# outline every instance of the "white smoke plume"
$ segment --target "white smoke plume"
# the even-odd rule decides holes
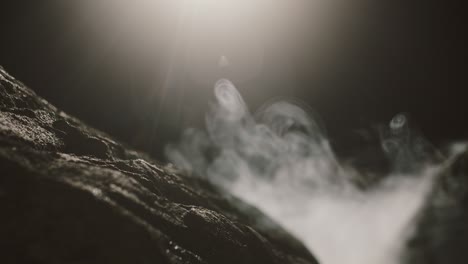
[[[206,132],[193,129],[187,130],[178,144],[167,147],[168,158],[180,168],[200,177],[204,177],[261,209],[303,242],[322,264],[401,264],[406,242],[411,236],[414,223],[424,205],[440,167],[425,162],[420,155],[427,144],[423,141],[410,139],[406,117],[402,115],[395,117],[382,135],[382,146],[394,163],[394,171],[367,189],[355,184],[364,177],[355,169],[342,165],[335,156],[319,125],[305,109],[296,104],[279,101],[264,107],[252,116],[232,82],[222,79],[215,84],[216,101],[206,119]],[[403,145],[411,143],[411,149]]]

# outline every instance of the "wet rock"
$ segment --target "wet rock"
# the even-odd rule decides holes
[[[0,239],[1,263],[222,263],[230,264],[249,263],[316,263],[313,257],[302,244],[255,208],[219,190],[204,180],[185,177],[139,153],[114,141],[107,135],[58,110],[0,68]]]

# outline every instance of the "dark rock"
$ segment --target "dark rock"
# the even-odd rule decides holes
[[[175,173],[169,168],[158,164],[146,156],[116,142],[107,135],[60,111],[20,83],[0,68],[0,253],[1,263],[211,263],[219,264],[260,263],[316,263],[313,257],[302,244],[255,208],[219,190],[207,182]]]
[[[406,263],[417,264],[464,264],[468,262],[468,152],[465,152],[453,161],[440,176],[436,184],[425,210],[422,212],[416,234],[409,242],[409,252]]]

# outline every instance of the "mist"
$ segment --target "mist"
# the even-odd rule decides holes
[[[265,105],[252,114],[234,85],[229,80],[223,79],[215,83],[215,100],[206,116],[206,130],[187,129],[178,143],[166,146],[166,155],[171,162],[194,177],[202,177],[254,205],[266,213],[303,242],[322,264],[395,264],[404,263],[406,243],[414,233],[417,221],[431,191],[435,180],[448,159],[436,158],[428,153],[429,143],[411,130],[406,115],[396,115],[381,132],[381,147],[387,158],[391,169],[383,175],[368,175],[350,165],[339,160],[334,153],[319,118],[307,107],[298,102],[275,101]]]

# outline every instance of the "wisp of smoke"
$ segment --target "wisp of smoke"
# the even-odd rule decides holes
[[[414,222],[424,205],[440,166],[427,164],[418,160],[418,148],[424,147],[424,141],[411,142],[411,149],[405,147],[409,140],[406,116],[398,115],[392,120],[388,129],[382,135],[382,147],[391,157],[395,165],[395,170],[367,189],[354,184],[362,175],[355,169],[342,165],[335,156],[319,125],[305,109],[296,104],[280,101],[261,108],[256,114],[252,115],[237,90],[230,81],[223,79],[215,84],[216,100],[206,118],[206,132],[188,128],[178,144],[167,146],[167,156],[178,167],[200,177],[204,177],[261,209],[304,243],[323,264],[401,264],[406,241],[411,237]],[[406,166],[405,163],[424,164],[420,166]]]

